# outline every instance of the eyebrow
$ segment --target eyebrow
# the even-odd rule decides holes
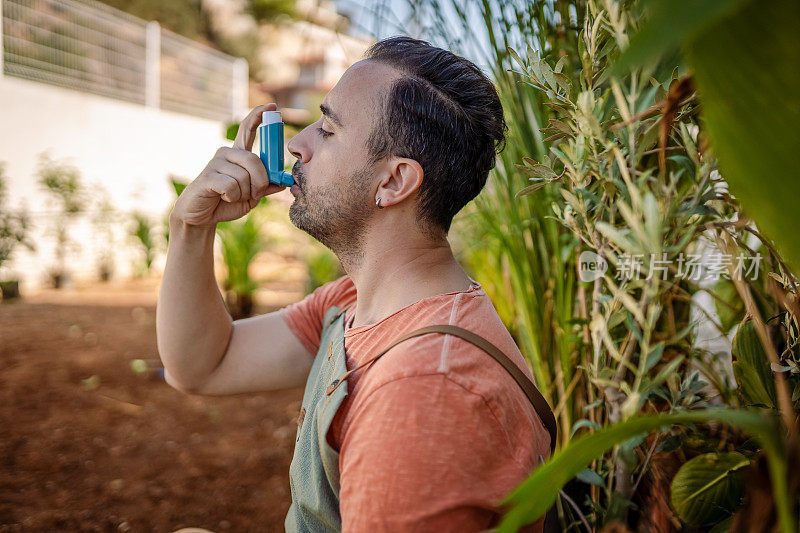
[[[323,115],[330,119],[336,125],[341,128],[343,128],[342,122],[339,116],[331,110],[328,106],[324,104],[320,104],[320,109]]]

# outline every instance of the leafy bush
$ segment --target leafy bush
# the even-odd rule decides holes
[[[84,207],[86,202],[86,192],[82,182],[80,170],[74,166],[65,162],[60,162],[53,160],[47,151],[39,155],[39,161],[37,173],[39,185],[48,193],[51,199],[51,204],[55,204],[59,212],[44,235],[56,236],[56,264],[50,269],[50,275],[55,288],[59,288],[68,275],[66,267],[66,257],[70,250],[77,251],[81,249],[80,245],[72,239],[69,233],[70,227],[76,217],[85,211]]]
[[[14,251],[20,245],[25,247],[31,251],[35,251],[35,246],[28,238],[28,234],[30,227],[30,222],[27,214],[24,210],[16,211],[12,211],[5,206],[7,196],[5,170],[6,162],[0,162],[0,267],[11,258]]]
[[[606,2],[603,10],[590,3],[579,46],[580,74],[576,77],[562,74],[571,57],[565,54],[552,64],[530,47],[524,57],[512,50],[520,80],[546,94],[552,115],[543,131],[550,153],[515,166],[534,183],[516,192],[521,197],[549,188],[563,198],[551,204],[555,218],[574,239],[580,269],[590,262],[595,268],[580,280],[574,302],[582,319],[574,323],[577,389],[586,417],[573,422],[569,438],[585,427],[608,440],[604,446],[586,447],[580,463],[568,465],[574,470],[594,464],[588,472],[602,481],[592,488],[589,521],[599,525],[619,521],[640,526],[653,510],[653,501],[636,492],[642,480],[660,467],[652,461],[657,446],[677,437],[679,446],[670,452],[675,459],[696,456],[681,467],[671,486],[672,509],[689,525],[717,525],[741,506],[742,485],[737,474],[765,453],[769,459],[772,491],[783,531],[793,530],[796,492],[790,491],[783,470],[797,448],[794,439],[783,442],[784,432],[796,432],[796,415],[787,391],[797,378],[797,318],[766,290],[768,277],[762,269],[749,276],[742,270],[768,256],[769,274],[795,287],[795,280],[771,244],[741,212],[738,200],[729,194],[699,117],[703,110],[695,92],[693,79],[672,63],[656,63],[636,69],[628,75],[613,75],[612,66],[638,18],[617,3]],[[720,273],[729,275],[748,312],[734,343],[734,368],[743,402],[731,401],[729,386],[707,367],[713,357],[694,346],[688,304],[698,290],[714,291],[691,273],[690,257],[702,258],[704,249],[721,253]],[[699,415],[698,419],[729,421],[760,439],[761,449],[747,450],[745,438],[699,429],[692,440],[679,428],[658,429],[648,443],[642,431],[627,433],[620,430],[645,420],[679,422],[684,411]],[[509,529],[519,522],[519,509],[540,507],[528,520],[544,512],[536,491],[551,487],[545,501],[555,499],[559,489],[539,475],[539,483],[529,483],[509,499],[518,505],[504,523]],[[763,406],[782,416],[783,425],[756,428],[728,410],[709,410],[711,404]],[[779,358],[761,317],[764,308],[783,316],[789,325],[777,345],[786,348]],[[565,466],[571,450],[589,442],[588,438],[570,442],[551,464]],[[746,242],[753,233],[762,246],[753,251]],[[732,447],[736,452],[702,454],[703,449],[718,450]],[[747,524],[747,513],[734,517],[732,523]],[[788,376],[770,372],[785,363]],[[635,275],[637,269],[647,270],[647,277]],[[724,336],[723,327],[707,316]],[[751,295],[758,294],[761,308]]]

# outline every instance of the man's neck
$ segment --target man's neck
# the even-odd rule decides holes
[[[345,269],[357,288],[356,314],[352,327],[374,324],[403,308],[422,299],[446,293],[467,290],[472,282],[453,255],[448,241],[432,242],[421,238],[413,239],[382,240],[378,242],[367,241],[362,258],[358,265]]]

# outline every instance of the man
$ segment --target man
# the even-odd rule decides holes
[[[297,159],[292,171],[296,185],[289,215],[292,222],[335,252],[348,275],[322,286],[301,301],[265,315],[231,321],[213,277],[212,251],[215,223],[244,216],[263,197],[283,188],[269,183],[264,166],[251,149],[262,111],[278,109],[273,103],[255,108],[243,122],[232,148],[221,148],[203,172],[182,192],[171,214],[169,251],[157,309],[158,346],[166,369],[165,379],[173,388],[193,394],[222,395],[306,386],[290,476],[293,503],[286,518],[286,530],[367,532],[480,531],[499,523],[499,503],[550,454],[551,437],[543,422],[553,414],[532,404],[534,392],[520,389],[533,376],[480,284],[468,276],[455,259],[446,238],[453,216],[482,190],[506,131],[501,103],[491,82],[468,60],[409,37],[393,37],[374,44],[362,60],[351,66],[324,99],[321,118],[291,139],[287,147]],[[456,325],[484,338],[506,355],[519,378],[497,362],[502,358],[458,335],[433,332],[400,339],[426,325]],[[541,519],[531,530],[541,530]]]

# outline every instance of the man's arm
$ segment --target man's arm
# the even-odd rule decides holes
[[[179,391],[195,394],[222,395],[300,387],[307,378],[313,358],[289,329],[277,311],[264,315],[233,321],[227,310],[214,278],[213,259],[214,227],[188,225],[171,217],[168,254],[158,300],[156,316],[158,349],[165,367],[165,381]]]
[[[218,395],[295,387],[301,384],[311,365],[308,353],[283,322],[277,312],[245,321],[233,321],[226,309],[214,277],[213,262],[213,245],[216,226],[219,222],[239,219],[255,208],[262,197],[278,192],[286,187],[270,183],[267,171],[259,157],[251,151],[263,110],[278,110],[274,103],[255,107],[241,123],[232,148],[221,147],[200,174],[180,194],[170,214],[170,242],[157,307],[157,339],[159,352],[165,367],[165,378],[168,384],[184,392]]]

